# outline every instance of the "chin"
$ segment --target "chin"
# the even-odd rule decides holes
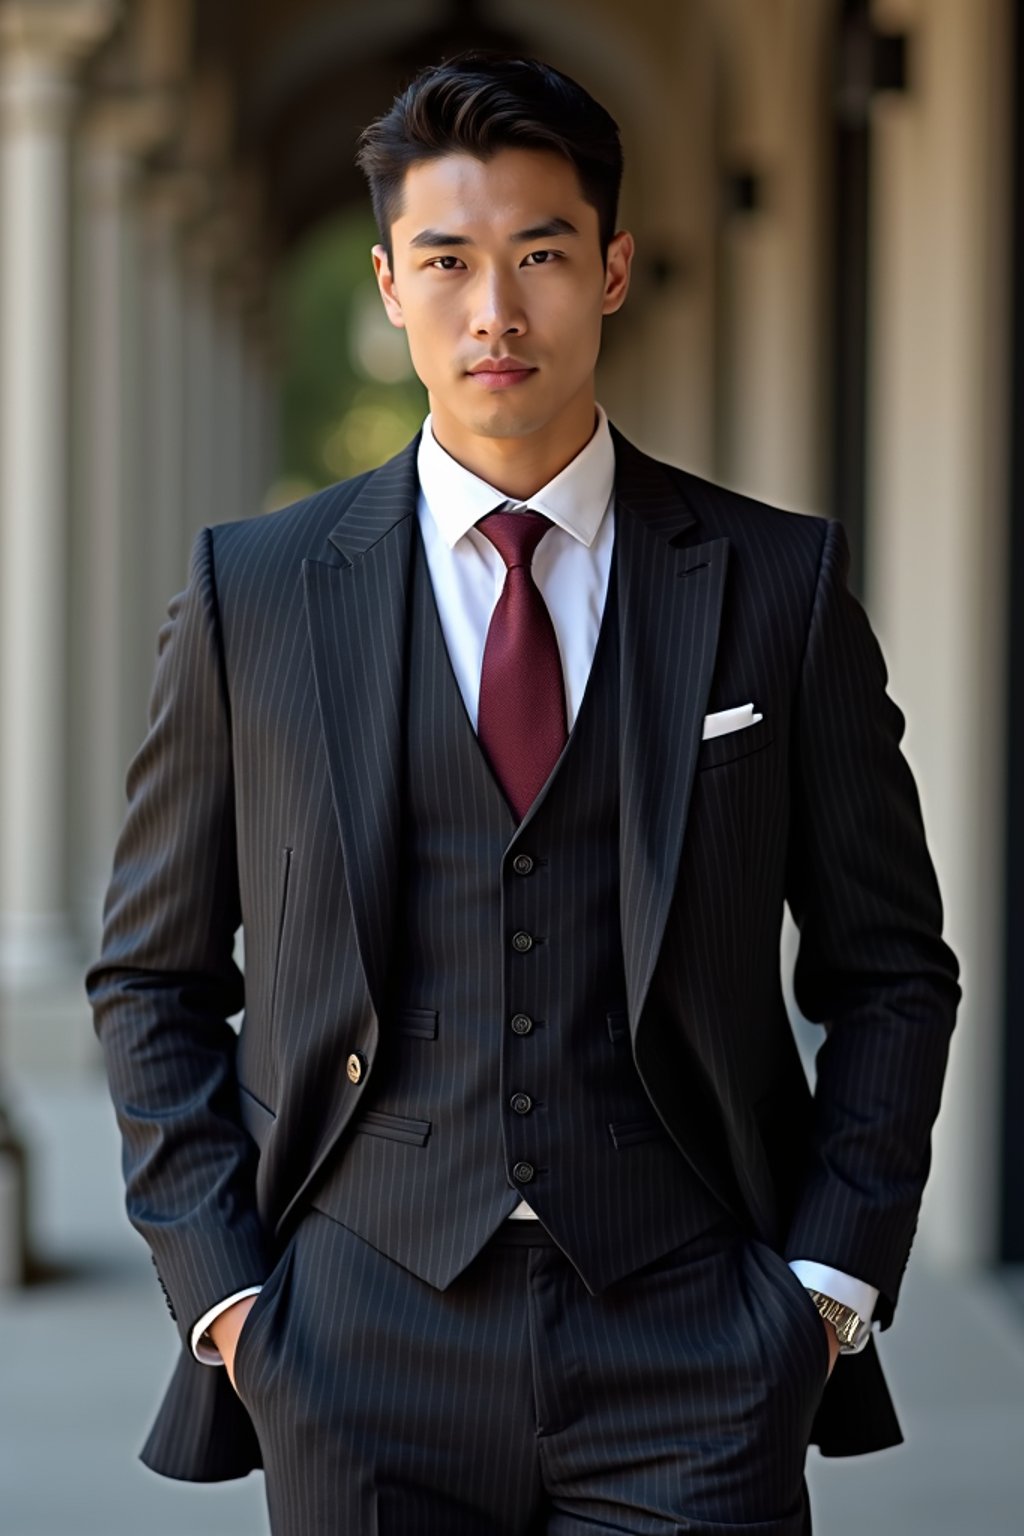
[[[536,430],[538,424],[532,421],[509,417],[497,418],[493,417],[473,423],[472,429],[477,436],[500,439],[509,438],[518,438],[529,435]]]
[[[477,435],[496,438],[511,438],[528,436],[544,428],[550,419],[549,414],[537,412],[536,407],[529,412],[511,407],[513,403],[497,398],[489,411],[477,413],[473,422],[467,424]]]

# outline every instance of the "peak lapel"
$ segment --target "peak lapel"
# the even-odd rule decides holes
[[[727,538],[692,543],[697,519],[682,491],[663,468],[614,432],[616,455],[616,530],[621,634],[620,847],[622,935],[630,1022],[635,1033],[661,946],[678,869],[704,715],[715,661],[729,547]]]
[[[385,1008],[394,920],[400,829],[400,758],[406,646],[406,617],[417,490],[416,439],[366,480],[328,537],[331,548],[323,559],[303,562],[306,611],[319,713],[360,956],[377,1015]]]

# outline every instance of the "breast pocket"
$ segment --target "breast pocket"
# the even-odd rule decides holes
[[[723,765],[759,751],[769,746],[774,739],[774,722],[766,717],[755,724],[701,741],[695,766],[698,772]]]

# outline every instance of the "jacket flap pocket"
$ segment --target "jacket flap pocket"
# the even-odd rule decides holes
[[[619,1149],[664,1137],[666,1133],[660,1120],[652,1116],[628,1121],[610,1122],[608,1128],[613,1144]]]
[[[412,1007],[403,1009],[397,1016],[394,1026],[395,1033],[426,1039],[436,1039],[438,1030],[438,1010]]]
[[[357,1131],[409,1144],[421,1146],[425,1144],[431,1128],[431,1121],[396,1115],[384,1111],[369,1109],[364,1111],[353,1127]]]

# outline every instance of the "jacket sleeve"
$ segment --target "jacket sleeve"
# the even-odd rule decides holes
[[[880,1289],[876,1318],[887,1328],[892,1319],[930,1165],[932,1125],[936,1117],[960,991],[956,958],[942,939],[942,904],[925,837],[916,785],[900,748],[905,718],[888,695],[886,664],[863,609],[847,588],[848,544],[841,523],[827,523],[803,662],[793,728],[791,832],[786,897],[800,933],[794,981],[796,999],[806,1018],[825,1025],[826,1036],[817,1054],[812,1154],[786,1239],[786,1258],[809,1255]]]
[[[85,977],[121,1134],[128,1217],[150,1247],[157,1270],[186,1347],[195,1321],[220,1298],[265,1280],[269,1266],[254,1196],[255,1147],[240,1123],[235,1063],[236,1034],[226,1020],[243,1005],[243,981],[232,955],[240,914],[235,836],[230,711],[221,648],[211,532],[203,528],[193,545],[187,589],[172,599],[161,630],[146,738],[127,770],[128,813],[117,846],[105,904],[102,952]]]

